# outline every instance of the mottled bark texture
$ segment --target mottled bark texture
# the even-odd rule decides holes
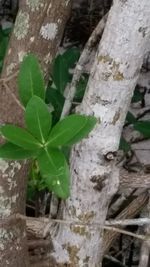
[[[5,61],[2,73],[3,80],[13,74],[14,78],[7,82],[7,86],[0,84],[0,124],[11,123],[18,125],[23,125],[23,111],[14,99],[18,99],[17,86],[17,72],[24,55],[29,52],[35,53],[38,57],[43,67],[46,81],[47,79],[52,61],[55,55],[61,39],[66,21],[70,12],[70,7],[71,1],[65,0],[40,0],[36,1],[32,0],[20,1],[20,6],[13,32],[11,38]],[[0,159],[0,242],[0,267],[25,267],[29,266],[26,247],[26,239],[25,222],[22,220],[9,220],[10,216],[16,213],[24,213],[25,207],[26,180],[28,168],[28,164],[26,162],[22,163],[18,162],[8,162]]]
[[[120,137],[125,118],[138,77],[145,51],[146,43],[150,35],[150,18],[149,14],[150,6],[150,2],[146,0],[125,0],[114,0],[102,38],[97,52],[85,95],[83,102],[78,110],[81,113],[96,116],[98,120],[97,125],[88,138],[87,138],[73,148],[71,155],[71,174],[72,178],[71,187],[71,196],[65,203],[63,210],[63,219],[69,221],[77,221],[82,225],[69,224],[60,224],[56,231],[52,233],[54,250],[52,254],[54,261],[53,266],[60,266],[81,267],[85,266],[92,267],[96,267],[101,266],[103,237],[103,226],[105,222],[108,206],[112,197],[116,191],[118,186],[119,171],[116,165],[116,154],[118,149]],[[99,227],[89,226],[91,223],[99,224]],[[86,222],[89,225],[85,226]]]

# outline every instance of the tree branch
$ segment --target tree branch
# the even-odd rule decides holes
[[[76,92],[76,85],[80,78],[82,73],[83,73],[84,67],[90,59],[91,51],[92,53],[93,49],[99,41],[102,34],[107,20],[108,14],[106,14],[100,21],[97,26],[94,30],[85,46],[83,51],[75,68],[73,78],[68,90],[68,94],[66,98],[62,112],[61,117],[62,118],[69,114],[73,100],[74,97]]]

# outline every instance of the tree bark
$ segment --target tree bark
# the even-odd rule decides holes
[[[52,266],[61,266],[80,267],[87,266],[94,267],[101,266],[102,254],[103,233],[102,228],[104,224],[107,212],[108,206],[112,197],[116,192],[118,185],[119,172],[116,166],[116,153],[118,149],[121,133],[125,118],[138,77],[144,55],[146,44],[150,34],[150,15],[149,17],[150,3],[146,0],[141,1],[139,0],[115,0],[110,12],[106,26],[94,63],[83,102],[78,109],[78,112],[89,115],[93,115],[97,117],[97,125],[88,138],[84,140],[72,149],[71,158],[71,197],[63,204],[63,219],[69,221],[78,221],[81,225],[60,224],[58,228],[53,228],[51,233],[53,241],[54,250],[52,256],[54,261]],[[82,223],[93,224],[98,223],[100,227],[83,226]]]
[[[3,83],[0,84],[0,95],[1,99],[0,112],[0,124],[13,123],[20,125],[24,125],[23,116],[23,111],[20,107],[18,99],[17,84],[17,75],[20,63],[22,60],[25,54],[31,52],[37,55],[43,67],[45,77],[45,81],[47,81],[50,68],[52,61],[56,54],[63,33],[64,27],[69,15],[71,1],[52,0],[38,1],[26,1],[21,1],[13,32],[11,38],[2,73]],[[26,233],[24,220],[16,220],[14,215],[14,221],[9,217],[18,213],[24,213],[25,209],[26,181],[28,170],[28,162],[7,161],[0,159],[0,266],[3,267],[25,267],[29,266],[27,254]],[[7,79],[11,75],[13,79]]]

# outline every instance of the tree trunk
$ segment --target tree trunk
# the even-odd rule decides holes
[[[23,110],[22,110],[18,100],[17,85],[17,75],[20,63],[22,61],[24,54],[31,52],[37,55],[43,67],[46,81],[48,76],[50,67],[62,37],[64,27],[69,15],[71,1],[52,0],[38,1],[26,1],[24,0],[19,2],[21,2],[14,29],[6,57],[2,73],[3,82],[0,83],[0,96],[1,100],[0,109],[0,124],[10,123],[14,123],[18,125],[23,125]],[[25,220],[15,220],[15,213],[24,213],[25,209],[26,179],[28,171],[28,166],[27,162],[7,161],[0,159],[0,266],[3,267],[9,266],[10,267],[27,267],[29,264],[27,254],[26,241]],[[11,75],[12,79],[7,79]]]
[[[53,242],[54,250],[52,254],[54,262],[52,266],[59,266],[82,267],[84,266],[95,267],[101,266],[102,255],[103,229],[109,203],[118,186],[119,171],[116,165],[116,156],[119,144],[122,129],[126,115],[137,80],[143,59],[146,45],[150,32],[150,18],[149,14],[150,6],[150,2],[146,0],[141,1],[139,0],[114,0],[114,3],[110,11],[105,30],[97,52],[85,95],[83,102],[78,110],[82,114],[93,115],[97,117],[97,125],[88,138],[84,140],[79,144],[73,147],[70,160],[71,164],[71,175],[72,179],[71,186],[71,196],[63,206],[63,223],[59,227],[52,231]],[[69,225],[67,222],[73,222]],[[75,220],[78,224],[73,223]]]

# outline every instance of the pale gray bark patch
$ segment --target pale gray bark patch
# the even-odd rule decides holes
[[[24,38],[28,33],[29,25],[29,14],[26,12],[19,11],[21,12],[18,15],[15,23],[14,34],[18,40],[20,40]]]
[[[44,7],[44,0],[26,0],[26,2],[32,12],[38,11],[40,9]]]

